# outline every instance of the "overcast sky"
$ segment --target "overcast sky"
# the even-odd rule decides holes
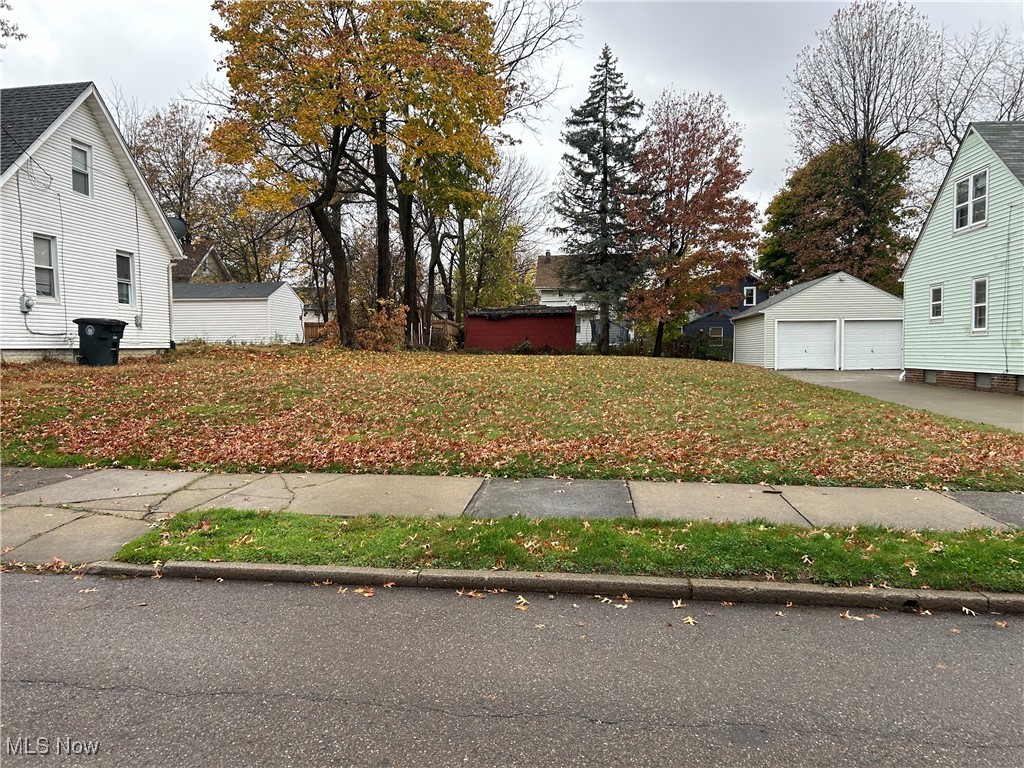
[[[583,25],[578,46],[565,48],[558,57],[566,87],[550,104],[535,136],[525,135],[522,151],[554,180],[562,150],[559,134],[570,108],[585,99],[588,78],[605,43],[609,44],[631,89],[648,106],[667,87],[680,91],[710,91],[722,94],[743,130],[745,167],[752,171],[743,191],[763,209],[785,180],[792,150],[787,129],[785,90],[800,50],[815,42],[815,32],[825,27],[839,4],[823,2],[661,2],[592,2],[582,6]],[[91,80],[109,97],[114,86],[143,105],[163,107],[173,98],[190,95],[190,86],[216,74],[219,50],[209,36],[209,26],[215,18],[207,0],[13,0],[12,18],[28,36],[24,41],[8,41],[0,71],[3,87]],[[1022,6],[1019,0],[1008,2],[970,2],[916,3],[936,27],[960,33],[980,23],[992,27],[1005,23],[1022,35]]]

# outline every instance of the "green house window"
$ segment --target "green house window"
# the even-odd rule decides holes
[[[961,229],[984,222],[987,216],[987,171],[981,171],[958,181],[955,187],[955,229]]]

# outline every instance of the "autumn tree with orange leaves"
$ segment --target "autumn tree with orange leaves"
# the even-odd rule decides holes
[[[213,131],[212,143],[225,161],[245,168],[256,187],[250,201],[268,209],[307,208],[331,254],[336,286],[336,310],[342,343],[351,347],[356,341],[351,321],[347,253],[334,210],[360,195],[376,202],[378,253],[378,294],[390,292],[390,210],[397,209],[408,271],[413,271],[411,197],[418,191],[431,158],[448,157],[475,168],[486,167],[496,156],[484,128],[500,123],[506,105],[499,62],[492,51],[494,30],[483,2],[313,0],[257,3],[237,0],[217,0],[213,6],[222,19],[213,29],[214,38],[228,46],[222,65],[228,78],[227,115]],[[415,304],[415,293],[407,285],[404,298]]]
[[[756,241],[755,206],[738,191],[750,172],[741,169],[739,126],[730,120],[724,99],[714,94],[677,94],[665,90],[649,112],[648,123],[634,162],[637,190],[626,199],[625,210],[629,239],[647,272],[641,286],[631,291],[628,302],[630,315],[643,322],[658,323],[652,356],[661,356],[666,323],[685,323],[688,314],[717,301],[727,307],[735,297],[732,293],[716,293],[715,288],[734,285],[750,270],[749,255]]]

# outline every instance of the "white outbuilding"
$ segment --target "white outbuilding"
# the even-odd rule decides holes
[[[903,300],[846,273],[841,271],[790,288],[734,317],[733,361],[777,370],[794,369],[844,370],[897,369],[902,368],[902,332]]]
[[[293,289],[284,282],[266,282],[262,283],[173,283],[173,313],[175,342],[199,340],[213,343],[254,344],[258,345],[300,343],[304,341],[303,302]]]

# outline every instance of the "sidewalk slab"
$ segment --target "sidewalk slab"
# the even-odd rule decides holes
[[[944,495],[987,516],[1000,523],[1017,528],[1024,528],[1024,495],[1011,493],[968,491],[949,492]]]
[[[170,516],[193,509],[212,509],[223,505],[219,504],[217,500],[229,491],[224,488],[212,488],[205,490],[194,490],[191,486],[183,490],[176,491],[154,507],[150,512],[150,516],[155,517]]]
[[[293,492],[286,485],[282,475],[272,475],[257,478],[246,484],[235,488],[218,497],[212,506],[225,507],[241,510],[253,510],[280,511],[286,509],[294,497]]]
[[[89,515],[74,520],[56,529],[45,533],[13,549],[2,556],[3,562],[45,563],[57,558],[69,563],[81,563],[112,558],[124,544],[148,531],[151,527],[144,522],[116,517]]]
[[[238,488],[267,476],[263,474],[208,474],[189,485],[189,490],[198,490],[221,489],[228,490]]]
[[[203,477],[203,473],[115,469],[105,469],[44,487],[20,493],[4,498],[5,505],[22,506],[68,504],[126,497],[169,494]]]
[[[599,480],[575,481],[544,478],[515,480],[490,478],[485,480],[465,514],[472,517],[494,518],[521,515],[528,518],[609,518],[634,517],[635,513],[627,482],[619,480]]]
[[[769,487],[733,484],[679,483],[644,481],[629,481],[637,517],[667,520],[708,520],[716,522],[733,521],[741,522],[756,519],[763,519],[773,523],[807,526],[807,522],[776,492]]]
[[[407,475],[323,475],[319,482],[295,487],[293,500],[286,507],[287,511],[320,515],[358,516],[363,515],[444,517],[461,515],[483,482],[477,478],[445,477],[427,477]]]
[[[7,548],[15,548],[46,532],[67,524],[85,515],[85,512],[51,507],[9,507],[5,506],[0,509],[0,546]]]
[[[141,519],[150,514],[165,497],[159,494],[152,495],[132,496],[74,503],[72,506],[101,513],[136,519]]]
[[[14,467],[5,467],[0,482],[0,496],[9,496],[26,491],[29,491],[92,473],[94,469],[64,468]]]
[[[845,526],[861,524],[907,529],[931,529],[962,530],[976,528],[991,528],[997,525],[992,519],[938,493],[930,491],[883,488],[831,488],[811,486],[782,486],[783,495],[787,501],[815,526]]]

